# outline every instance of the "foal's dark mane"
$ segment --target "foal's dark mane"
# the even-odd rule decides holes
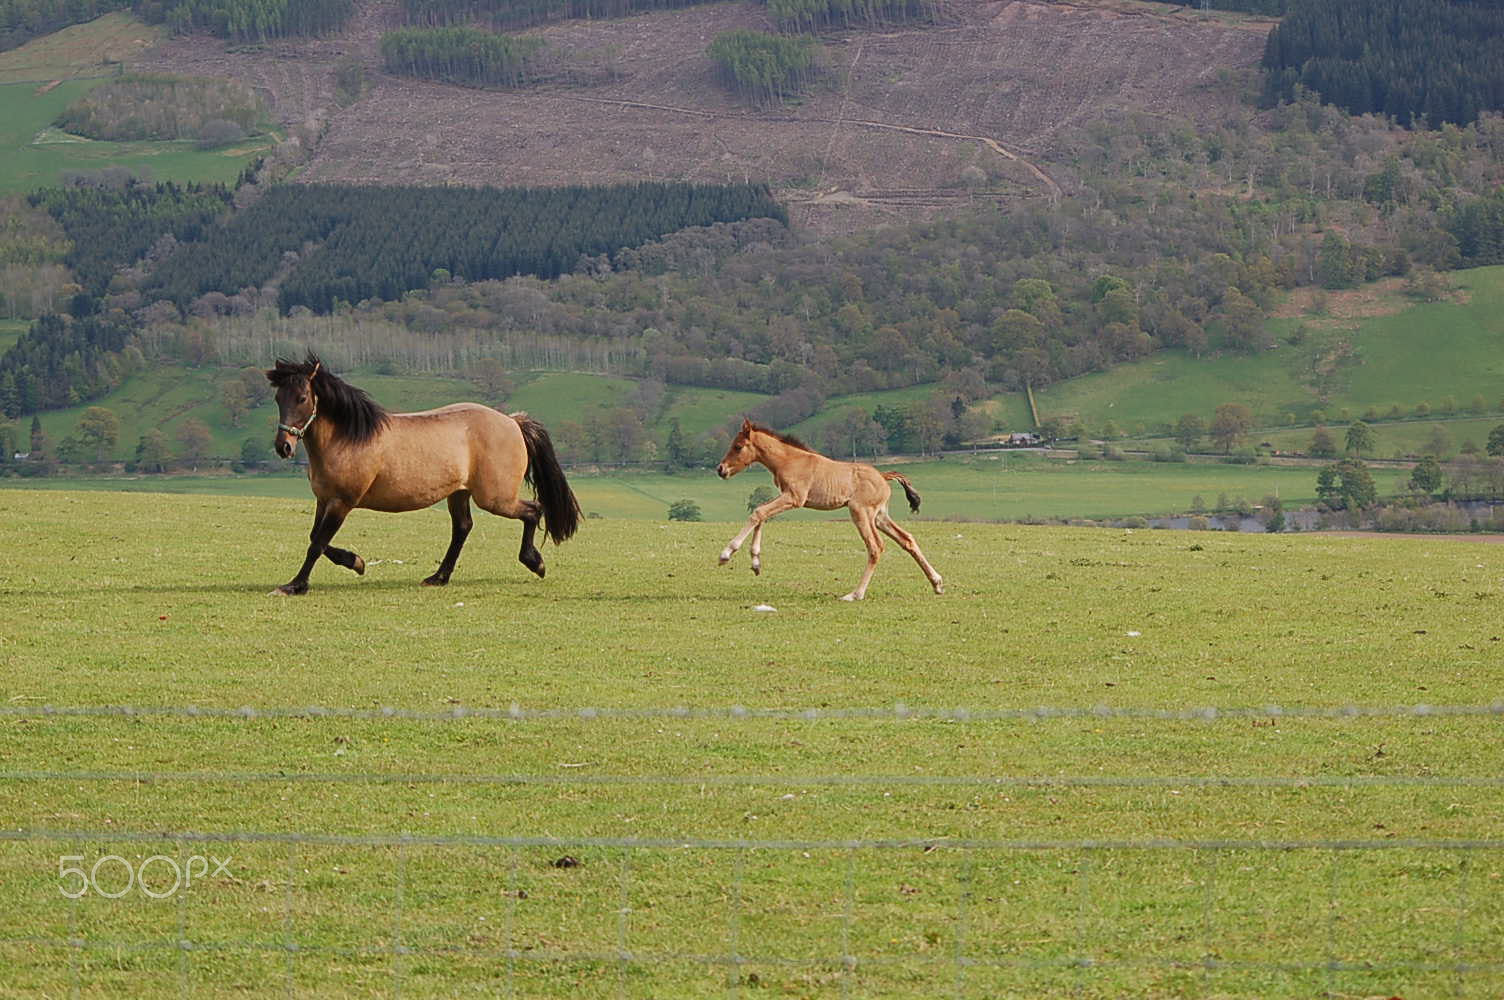
[[[319,417],[326,418],[349,442],[360,443],[370,439],[387,424],[388,412],[364,391],[346,382],[327,370],[318,357],[310,352],[302,363],[279,358],[267,376],[277,389],[295,377],[311,378],[311,385],[318,402]]]
[[[785,444],[807,452],[816,453],[814,450],[797,437],[792,435],[783,433],[761,424],[752,423],[750,429],[762,432],[774,437]]]

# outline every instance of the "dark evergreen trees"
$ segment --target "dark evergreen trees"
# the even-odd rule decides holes
[[[242,41],[261,41],[289,36],[317,36],[333,31],[343,26],[355,9],[353,0],[136,0],[136,13],[150,23],[165,23],[177,31],[193,29],[206,30],[221,37]]]
[[[484,87],[516,87],[527,83],[531,74],[529,63],[543,46],[543,40],[506,35],[471,27],[439,27],[435,28],[404,28],[383,35],[380,46],[385,68],[391,73],[464,85]]]
[[[1373,112],[1391,116],[1405,126],[1472,122],[1484,110],[1504,108],[1504,4],[1497,0],[1305,0],[1292,6],[1288,17],[1270,32],[1264,57],[1265,97],[1269,103],[1294,100],[1297,86],[1319,93],[1324,100],[1358,114]]]
[[[299,254],[309,243],[317,247],[297,261],[281,284],[280,303],[285,311],[300,305],[324,313],[340,302],[354,303],[371,298],[396,300],[408,291],[428,287],[437,269],[469,282],[528,273],[550,279],[573,269],[583,256],[609,255],[684,228],[765,216],[787,222],[785,213],[762,185],[698,185],[682,183],[645,183],[610,187],[527,189],[290,185],[271,188],[257,202],[195,244],[183,246],[158,268],[143,294],[186,305],[203,293],[263,286],[284,263],[284,253]]]

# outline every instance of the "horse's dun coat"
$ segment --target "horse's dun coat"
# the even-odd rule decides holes
[[[721,552],[719,562],[724,565],[751,535],[751,566],[754,574],[759,574],[762,525],[776,514],[802,507],[826,511],[846,507],[868,550],[868,562],[857,587],[841,599],[849,601],[862,600],[884,549],[882,533],[893,539],[914,558],[937,594],[943,593],[943,580],[926,559],[912,535],[894,522],[887,511],[891,491],[888,480],[898,481],[903,488],[914,512],[918,510],[920,497],[901,473],[880,471],[865,463],[835,461],[812,451],[797,440],[746,420],[716,470],[721,479],[729,478],[756,461],[770,470],[781,495],[755,509],[744,528]]]
[[[277,390],[279,425],[273,448],[284,458],[290,458],[301,439],[309,457],[309,480],[318,504],[305,562],[293,580],[274,591],[286,595],[305,593],[312,567],[321,555],[362,575],[366,564],[357,554],[328,545],[351,510],[358,508],[395,512],[423,509],[447,498],[451,518],[451,542],[436,572],[422,582],[427,585],[446,585],[471,527],[470,500],[488,512],[524,522],[519,560],[541,578],[545,565],[533,539],[541,520],[556,545],[570,537],[578,526],[580,510],[558,463],[546,430],[524,413],[508,415],[478,403],[461,403],[416,413],[389,414],[363,392],[329,373],[311,353],[304,363],[281,361],[265,374]],[[536,487],[537,500],[522,499],[518,492],[525,478]]]

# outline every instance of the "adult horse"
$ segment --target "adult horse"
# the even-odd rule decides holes
[[[760,574],[761,533],[764,522],[784,511],[803,507],[820,510],[835,510],[845,505],[868,550],[868,563],[857,587],[840,599],[850,601],[862,600],[885,546],[879,532],[889,536],[914,558],[937,594],[943,593],[943,579],[925,558],[913,536],[893,521],[887,510],[891,492],[888,481],[898,481],[904,490],[912,511],[918,511],[921,499],[905,476],[896,472],[883,472],[868,464],[833,460],[811,450],[799,440],[746,420],[717,467],[717,475],[726,480],[756,461],[770,470],[781,495],[753,510],[744,529],[720,552],[719,563],[724,565],[751,534],[751,566],[754,574]]]
[[[329,545],[351,510],[358,508],[395,512],[423,509],[447,498],[452,524],[451,542],[436,572],[422,582],[433,587],[447,584],[471,526],[470,500],[491,513],[524,522],[519,560],[541,578],[546,570],[533,538],[541,519],[556,545],[574,535],[581,514],[543,426],[523,413],[508,415],[478,403],[460,403],[417,413],[388,413],[364,392],[330,373],[311,352],[303,363],[280,360],[265,374],[275,388],[280,417],[273,447],[286,460],[302,440],[309,458],[308,475],[318,505],[305,560],[294,578],[273,592],[290,596],[307,592],[310,571],[321,556],[363,575],[366,563],[356,553]],[[519,490],[524,478],[534,486],[536,500],[520,499]]]

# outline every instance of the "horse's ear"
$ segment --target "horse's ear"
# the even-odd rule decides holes
[[[744,432],[750,431],[754,425],[750,419],[751,418],[744,417],[741,429]]]

